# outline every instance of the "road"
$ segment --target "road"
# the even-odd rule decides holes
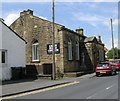
[[[44,90],[45,91],[37,91],[33,93],[31,93],[17,97],[14,99],[118,99],[118,75],[113,75],[115,76],[107,76],[97,77],[95,76],[91,78],[86,79],[82,79],[78,78],[74,80],[78,83],[76,83],[66,86],[62,86],[57,88]]]

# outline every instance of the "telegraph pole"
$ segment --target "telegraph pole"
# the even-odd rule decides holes
[[[53,60],[52,67],[52,79],[55,80],[56,78],[56,71],[55,67],[56,69],[55,64],[55,42],[54,29],[54,0],[52,0],[52,44],[53,48],[52,53],[52,60],[53,58],[52,62]]]
[[[113,55],[113,59],[115,59],[115,54],[114,47],[114,43],[113,30],[112,19],[110,19],[111,23],[111,29],[112,41],[112,46],[113,50],[112,48],[113,52],[112,50]]]

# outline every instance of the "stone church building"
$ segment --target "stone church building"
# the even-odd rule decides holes
[[[101,41],[100,36],[98,40],[96,37],[88,37],[84,36],[84,30],[81,28],[76,29],[76,31],[71,30],[62,25],[58,24],[55,23],[55,57],[56,73],[64,74],[71,73],[75,73],[87,71],[94,71],[95,65],[100,61],[104,61],[104,45]],[[26,69],[27,75],[35,76],[50,75],[52,74],[52,22],[45,20],[33,15],[33,11],[28,9],[23,11],[24,12],[20,12],[20,16],[16,21],[12,23],[10,27],[24,39],[25,39],[27,43],[26,48]]]

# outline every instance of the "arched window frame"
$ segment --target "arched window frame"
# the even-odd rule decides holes
[[[80,52],[79,46],[79,42],[77,40],[76,45],[76,60],[79,60],[81,58],[79,57],[80,53],[79,50]]]
[[[72,49],[72,42],[69,38],[68,45],[68,60],[73,60],[73,56]]]
[[[35,40],[34,42],[33,40],[32,47],[32,61],[34,62],[35,61],[39,61],[39,44],[37,40]]]

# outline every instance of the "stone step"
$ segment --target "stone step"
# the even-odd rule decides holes
[[[66,73],[65,72],[64,77],[77,77],[82,75],[84,73],[82,72],[68,72],[70,73]]]
[[[66,73],[65,72],[64,77],[77,77],[87,74],[94,72],[91,70],[90,71],[86,71],[76,72],[72,72]]]
[[[37,76],[38,79],[51,79],[51,75],[39,74]]]

